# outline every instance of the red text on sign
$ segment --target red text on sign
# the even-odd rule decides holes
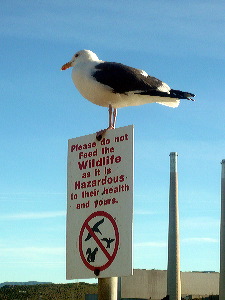
[[[85,149],[95,148],[96,146],[96,142],[91,142],[93,143],[89,142],[91,143],[81,145],[77,144],[75,145],[71,145],[71,152],[75,151],[79,151]]]
[[[95,208],[99,206],[103,206],[111,204],[115,204],[119,202],[115,199],[117,198],[108,198],[110,199],[102,200],[95,200],[94,202],[94,206]]]
[[[112,156],[101,157],[97,160],[94,158],[92,159],[79,162],[78,161],[78,166],[80,170],[82,170],[88,168],[92,168],[99,167],[107,165],[116,163],[120,163],[122,159],[122,157],[118,155],[119,156],[110,155]]]

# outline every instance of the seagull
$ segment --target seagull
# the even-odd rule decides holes
[[[101,61],[96,54],[90,50],[82,50],[74,54],[71,60],[62,66],[60,70],[65,70],[73,66],[72,75],[72,79],[76,87],[83,97],[95,104],[104,107],[108,107],[109,111],[109,127],[97,133],[97,138],[102,136],[107,130],[115,128],[117,113],[118,108],[141,105],[149,103],[157,103],[173,108],[178,107],[181,99],[193,100],[194,94],[177,90],[171,89],[167,84],[156,78],[147,74],[144,70],[134,68],[120,63]]]

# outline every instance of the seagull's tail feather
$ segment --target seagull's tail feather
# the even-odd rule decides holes
[[[160,101],[157,101],[156,103],[166,106],[173,108],[175,108],[179,106],[180,102],[180,100],[176,99],[173,100],[168,98],[161,98],[164,100]]]
[[[159,90],[151,90],[143,91],[133,92],[136,94],[145,95],[156,96],[170,98],[181,99],[185,99],[195,101],[195,100],[191,98],[196,96],[194,94],[187,92],[183,92],[179,90],[170,89],[168,92],[164,92]]]
[[[183,92],[179,90],[177,90],[171,89],[170,92],[170,97],[175,98],[181,99],[185,99],[193,101],[196,101],[191,97],[196,97],[194,96],[196,95],[188,92]]]

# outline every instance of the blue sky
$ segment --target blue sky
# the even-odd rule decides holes
[[[210,270],[219,271],[220,182],[221,167],[220,163],[225,157],[224,118],[225,113],[224,98],[224,1],[195,0],[187,1],[101,1],[56,1],[22,1],[1,1],[0,24],[1,73],[0,82],[0,134],[1,138],[0,157],[1,172],[0,189],[0,229],[1,267],[0,282],[36,280],[41,281],[65,282],[65,255],[66,179],[67,139],[95,132],[107,126],[107,109],[96,106],[82,98],[73,85],[70,71],[60,72],[60,67],[71,58],[74,53],[82,49],[91,49],[103,60],[120,62],[141,69],[164,81],[173,88],[196,93],[196,102],[182,100],[180,106],[174,109],[155,104],[119,109],[117,127],[135,124],[135,192],[134,215],[134,268],[157,269],[167,269],[168,200],[169,182],[169,152],[178,151],[180,227],[181,249],[181,271]]]

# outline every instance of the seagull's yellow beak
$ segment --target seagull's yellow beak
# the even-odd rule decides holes
[[[65,70],[71,67],[72,67],[72,62],[68,62],[62,66],[61,69],[61,70]]]

